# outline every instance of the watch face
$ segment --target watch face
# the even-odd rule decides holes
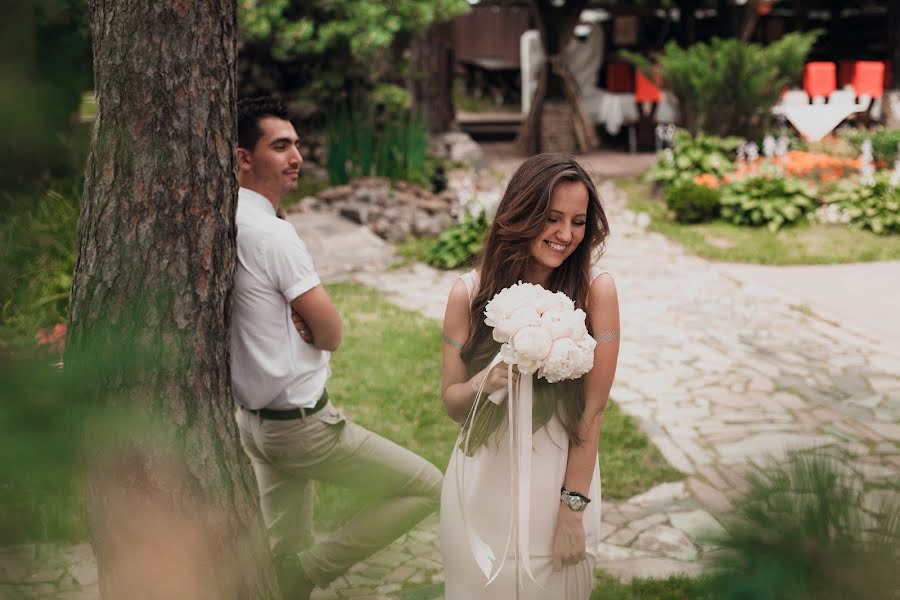
[[[583,500],[579,497],[575,496],[569,496],[568,501],[570,508],[574,511],[580,511],[584,508],[585,504]]]

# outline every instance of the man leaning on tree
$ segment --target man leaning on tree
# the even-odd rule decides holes
[[[310,254],[291,224],[275,216],[281,199],[297,189],[301,158],[298,136],[282,103],[269,97],[243,100],[238,104],[238,162],[237,253],[231,334],[231,370],[241,442],[255,469],[264,517],[282,591],[285,599],[307,599],[316,585],[324,587],[358,561],[387,545],[437,508],[440,499],[441,473],[436,467],[414,453],[351,422],[332,403],[326,390],[330,354],[340,347],[342,320],[316,273]],[[313,524],[314,480],[345,487],[347,494],[366,496],[366,507],[326,536],[316,539]]]

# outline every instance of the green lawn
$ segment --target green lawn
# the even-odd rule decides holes
[[[684,576],[674,576],[663,579],[650,579],[636,578],[627,583],[622,583],[612,576],[604,572],[598,572],[590,600],[695,600],[709,597],[704,590],[704,580],[700,578],[692,578]]]
[[[702,578],[691,578],[683,576],[674,576],[663,579],[648,579],[636,578],[627,583],[621,582],[614,577],[602,571],[597,571],[594,588],[589,600],[712,600],[711,596],[704,589],[706,581]],[[444,584],[432,584],[405,590],[399,593],[400,600],[438,600],[444,596]]]
[[[621,177],[613,181],[629,194],[628,208],[634,211],[648,213],[651,217],[650,229],[666,236],[700,257],[712,260],[774,265],[811,264],[832,264],[900,259],[900,236],[881,236],[843,226],[810,225],[806,224],[784,229],[773,235],[764,228],[743,227],[719,221],[710,223],[687,225],[676,223],[667,216],[665,204],[659,194],[654,193],[652,185],[635,178]]]
[[[404,241],[394,245],[396,252],[403,259],[394,266],[399,267],[406,266],[412,262],[418,262],[427,263],[428,254],[437,241],[438,237],[419,237],[411,236]]]
[[[425,457],[442,470],[446,467],[458,427],[445,415],[439,394],[441,339],[440,323],[389,304],[375,291],[358,285],[342,284],[329,286],[345,322],[345,341],[332,360],[334,376],[329,383],[329,393],[350,418]],[[10,457],[30,447],[31,475],[18,477],[15,485],[0,481],[0,503],[6,510],[0,512],[0,536],[12,544],[31,541],[72,542],[85,538],[85,529],[71,460],[58,459],[57,454],[76,454],[77,441],[69,438],[65,423],[39,416],[43,407],[53,406],[54,414],[62,414],[51,401],[66,406],[61,394],[47,392],[47,398],[15,409],[39,419],[53,444],[33,445],[37,435],[29,429],[13,428],[14,407],[8,403],[0,421],[0,431],[7,432],[0,447]],[[604,498],[626,498],[661,482],[682,478],[664,460],[632,421],[611,405],[605,418],[600,451]],[[331,486],[320,485],[315,517],[324,530],[329,528],[365,501]],[[9,372],[1,380],[17,391],[34,379],[22,375],[14,380]]]
[[[341,349],[332,356],[333,377],[329,383],[329,392],[346,414],[362,425],[422,455],[442,470],[446,468],[459,426],[445,415],[440,397],[441,331],[439,323],[418,314],[395,307],[384,300],[378,292],[358,285],[341,284],[328,287],[344,319],[344,339]],[[660,482],[681,479],[682,475],[670,467],[633,421],[611,404],[604,419],[600,456],[604,498],[623,499],[641,492]],[[326,527],[332,526],[339,516],[357,507],[362,501],[351,501],[341,490],[320,484],[316,518]]]

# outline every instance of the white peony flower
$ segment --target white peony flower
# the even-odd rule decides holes
[[[520,329],[510,341],[515,350],[517,357],[526,361],[543,361],[549,353],[553,343],[553,339],[548,331],[543,327],[534,325]]]
[[[570,378],[576,367],[582,362],[580,359],[581,350],[574,341],[568,338],[564,338],[554,341],[550,351],[543,364],[539,376],[544,377],[547,381],[551,383]]]
[[[580,309],[566,311],[560,310],[554,310],[546,312],[541,316],[541,325],[549,330],[554,340],[564,338],[579,339],[587,333],[585,322],[586,314]]]
[[[505,318],[496,323],[493,332],[493,337],[495,341],[502,343],[506,343],[523,328],[539,325],[540,320],[540,316],[535,309],[526,305],[516,309]]]
[[[539,375],[551,383],[567,379],[577,379],[590,371],[594,363],[594,348],[597,342],[591,337],[587,335],[576,341],[568,338],[555,340],[549,354],[544,362]]]

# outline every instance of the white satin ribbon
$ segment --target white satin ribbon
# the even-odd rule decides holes
[[[516,599],[523,584],[522,577],[523,572],[536,583],[530,564],[530,505],[533,416],[533,374],[520,374],[517,386],[513,384],[514,378],[513,365],[508,365],[508,389],[496,391],[489,396],[489,400],[499,405],[508,394],[509,444],[510,461],[509,482],[512,501],[511,521],[504,550],[499,565],[494,569],[495,556],[490,546],[480,538],[469,522],[464,504],[465,462],[471,436],[471,425],[481,400],[486,379],[482,381],[465,423],[467,432],[465,439],[461,441],[463,454],[456,463],[457,497],[464,528],[474,560],[487,579],[486,586],[493,582],[502,571],[509,551],[511,541],[515,536],[516,567],[515,571],[516,585]],[[488,372],[503,360],[499,354],[489,363]]]

